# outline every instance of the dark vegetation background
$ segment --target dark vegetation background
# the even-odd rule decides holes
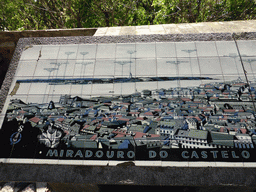
[[[46,29],[69,28],[89,28],[98,27],[121,26],[150,25],[155,24],[182,23],[217,21],[224,21],[241,20],[256,19],[256,0],[0,0],[0,31],[13,30],[31,30]]]

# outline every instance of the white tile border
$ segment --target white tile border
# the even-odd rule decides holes
[[[244,167],[244,163],[242,162],[216,162],[216,167]],[[255,166],[256,168],[256,164],[255,162]]]
[[[9,158],[8,161],[8,163],[20,163],[29,164],[33,164],[34,163],[34,159],[27,159],[23,158],[25,159],[21,158]]]
[[[83,162],[84,164],[82,165],[91,166],[107,166],[109,162],[108,160],[84,160]]]
[[[162,161],[161,160],[157,161],[152,161],[140,160],[142,161],[136,160],[138,161],[134,161],[136,167],[137,166],[157,166],[161,167],[162,165]]]
[[[109,161],[108,165],[111,166],[117,166],[118,164],[127,163],[133,163],[136,164],[133,162],[136,162],[132,160],[128,161],[121,161],[109,160]]]
[[[188,161],[162,161],[162,162],[161,166],[164,167],[189,167],[189,165]]]
[[[41,159],[9,158],[0,158],[0,163],[4,163],[25,164],[56,165],[72,165],[99,166],[117,166],[118,164],[127,163],[131,162],[135,164],[135,166],[148,167],[150,166],[155,167],[207,167],[211,167],[215,168],[222,167],[246,168],[251,168],[249,167],[255,168],[256,166],[256,162],[221,162],[211,161],[213,162],[208,161],[204,162],[198,161],[199,162],[179,161],[160,161],[162,160],[157,161],[135,160],[128,161],[102,160],[71,160],[45,159]]]
[[[58,161],[60,161],[58,159],[54,160],[56,159],[52,160],[54,159],[32,159],[34,160],[33,163],[34,164],[41,164],[39,165],[46,164],[51,164],[52,165],[53,164],[58,165]]]
[[[11,159],[7,158],[0,158],[0,163],[9,163],[9,160]]]
[[[60,165],[84,165],[84,161],[83,160],[79,160],[73,159],[75,160],[59,160],[58,163]]]

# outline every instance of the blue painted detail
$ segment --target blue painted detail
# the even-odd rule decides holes
[[[118,149],[128,149],[128,147],[130,143],[131,142],[127,139],[125,140],[124,140],[122,144],[119,145]]]
[[[18,132],[16,132],[12,134],[10,138],[10,145],[16,144],[20,142],[22,137],[22,136],[20,133],[18,139],[15,141],[13,141],[13,140],[15,136]]]
[[[143,133],[147,133],[149,131],[150,127],[148,126],[147,125],[143,131]]]
[[[188,128],[188,123],[186,121],[182,128],[183,130],[187,130],[189,127]]]

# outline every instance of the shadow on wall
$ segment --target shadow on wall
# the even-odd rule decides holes
[[[4,58],[4,57],[0,52],[0,90],[2,85],[2,84],[4,80],[6,73],[8,69],[8,66],[10,62],[8,59]]]
[[[43,37],[54,37],[75,36],[93,36],[95,33],[97,29],[95,28],[82,28],[78,29],[54,29],[50,30],[22,31],[11,31],[5,32],[7,31],[0,32],[0,89],[2,85],[11,60],[16,47],[17,43],[20,38]]]

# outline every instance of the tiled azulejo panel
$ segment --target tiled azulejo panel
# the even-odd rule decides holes
[[[126,161],[134,161],[136,165],[151,166],[235,166],[252,165],[256,161],[255,152],[256,137],[255,124],[255,112],[256,64],[256,41],[238,41],[236,46],[234,41],[167,42],[104,44],[91,44],[45,45],[28,47],[22,54],[4,110],[0,117],[1,127],[0,133],[2,150],[0,156],[2,162],[15,162],[96,165],[113,165]]]

